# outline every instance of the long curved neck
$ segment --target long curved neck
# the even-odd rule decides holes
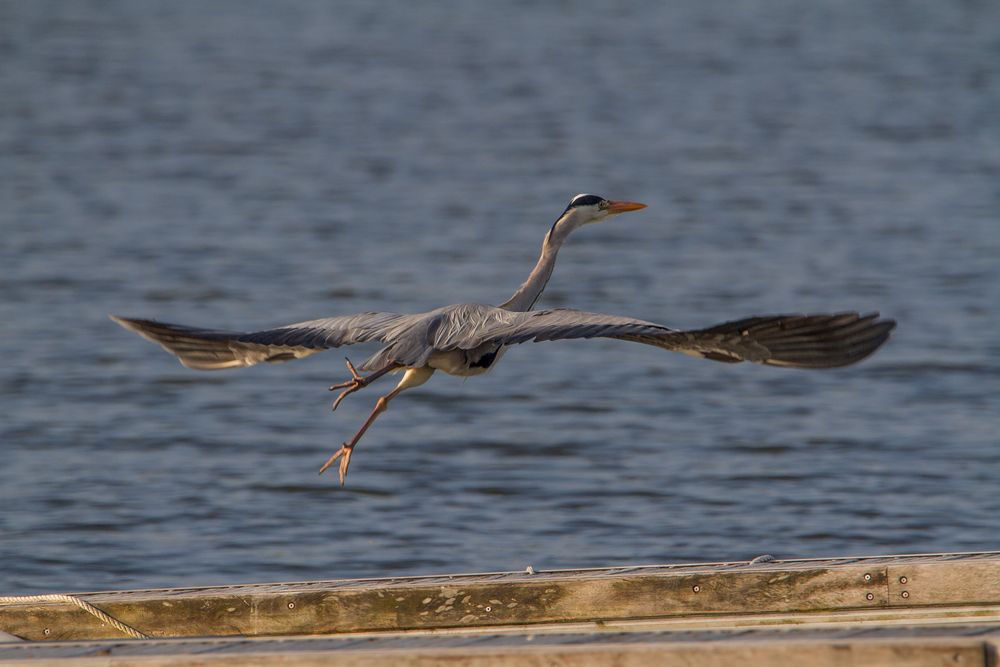
[[[553,272],[558,252],[568,236],[578,225],[571,224],[569,217],[561,217],[553,226],[543,241],[541,252],[538,261],[526,280],[510,298],[498,306],[506,310],[523,312],[531,310],[543,292]]]

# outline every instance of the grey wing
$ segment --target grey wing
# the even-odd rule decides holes
[[[667,335],[626,335],[619,338],[718,361],[733,363],[747,361],[769,365],[800,368],[831,368],[851,365],[869,356],[885,343],[896,324],[894,320],[880,319],[878,313],[863,314],[848,313],[803,315],[799,314],[753,317],[724,323],[705,329],[675,332]]]
[[[537,342],[555,340],[592,338],[596,337],[647,336],[664,335],[674,331],[666,327],[637,319],[566,309],[520,312],[508,311],[498,308],[468,304],[463,311],[454,311],[449,313],[443,324],[435,329],[432,344],[436,350],[469,349],[492,345],[510,345],[533,341]]]
[[[807,368],[823,368],[849,365],[867,357],[886,341],[895,324],[893,320],[880,320],[877,313],[862,316],[856,313],[809,315],[782,315],[755,317],[724,323],[706,329],[679,331],[645,321],[573,310],[559,310],[526,313],[482,326],[477,335],[465,337],[457,347],[470,349],[490,342],[509,345],[532,341],[603,337],[642,343],[712,360],[730,362],[748,361],[770,365]]]
[[[395,324],[405,316],[392,313],[363,313],[355,315],[318,319],[255,332],[241,332],[199,328],[141,319],[134,319],[111,316],[113,321],[147,339],[157,343],[176,356],[183,365],[193,369],[212,370],[249,366],[263,362],[281,362],[304,357],[330,348],[372,341],[384,341]]]

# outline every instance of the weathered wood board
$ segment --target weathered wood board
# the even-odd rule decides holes
[[[575,666],[614,665],[618,667],[665,665],[697,665],[701,667],[748,665],[759,667],[794,665],[804,667],[856,665],[994,667],[1000,626],[965,626],[925,627],[918,630],[903,627],[731,631],[608,633],[594,636],[570,633],[489,635],[481,634],[413,637],[389,634],[370,637],[231,638],[175,640],[28,643],[16,646],[0,646],[0,665],[8,661],[36,666],[69,667],[177,666],[181,665],[220,666],[334,665],[413,667],[440,665],[479,667],[503,667],[516,665]]]
[[[151,636],[163,638],[221,636],[312,635],[412,631],[483,631],[583,624],[587,632],[639,623],[684,623],[688,627],[734,627],[753,624],[864,623],[996,620],[1000,615],[1000,553],[979,553],[776,561],[761,563],[720,563],[555,571],[529,574],[523,572],[368,580],[349,580],[76,594],[114,617]],[[119,639],[121,633],[73,605],[57,602],[0,605],[0,630],[33,641]]]

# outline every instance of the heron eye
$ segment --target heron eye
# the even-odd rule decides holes
[[[601,200],[599,203],[599,208],[603,209],[607,209],[609,207],[610,203],[609,201],[605,200]]]

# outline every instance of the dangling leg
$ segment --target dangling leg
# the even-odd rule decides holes
[[[327,460],[319,471],[320,475],[338,459],[340,459],[339,473],[341,486],[343,486],[348,468],[351,455],[354,447],[367,430],[379,415],[386,410],[389,402],[404,390],[421,385],[427,381],[435,370],[429,367],[408,368],[402,379],[392,391],[378,399],[374,408],[355,435]]]
[[[331,386],[328,390],[333,391],[340,389],[345,389],[332,404],[332,411],[335,411],[344,398],[350,394],[359,390],[390,371],[397,369],[399,365],[392,363],[383,368],[363,377],[359,374],[350,360],[345,358],[346,364],[352,376],[352,380]]]

